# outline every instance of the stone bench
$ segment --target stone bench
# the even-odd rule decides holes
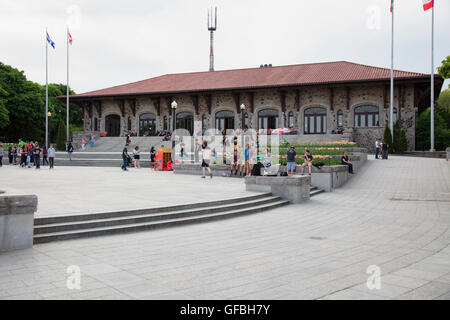
[[[34,214],[37,210],[37,206],[38,200],[36,195],[8,195],[4,193],[0,193],[0,251],[7,251],[32,247],[33,243]]]
[[[253,176],[245,177],[246,191],[269,192],[284,199],[288,200],[292,203],[300,203],[310,199],[310,193],[311,177],[307,174],[302,176],[278,176],[274,177],[268,176]]]

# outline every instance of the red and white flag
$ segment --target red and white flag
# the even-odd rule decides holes
[[[423,6],[425,12],[427,10],[433,8],[434,4],[434,0],[423,0]]]
[[[68,34],[68,41],[71,46],[72,44],[72,37],[69,31]]]
[[[393,8],[394,0],[391,0],[390,11],[392,14]]]

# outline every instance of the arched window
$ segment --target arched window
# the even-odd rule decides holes
[[[258,130],[261,129],[266,129],[264,130],[270,129],[274,129],[278,128],[279,122],[279,113],[277,110],[271,109],[265,109],[258,112]]]
[[[215,117],[216,121],[216,130],[220,131],[230,129],[234,129],[235,115],[233,111],[221,111],[217,112]]]
[[[370,127],[379,126],[379,112],[378,107],[374,106],[360,106],[354,109],[354,126],[357,127]]]
[[[289,128],[293,128],[294,126],[294,114],[291,110],[291,112],[289,112],[288,117],[288,126]]]
[[[142,114],[139,119],[139,135],[142,136],[150,136],[155,134],[156,132],[156,117],[155,115],[150,113],[145,113],[147,114]]]
[[[304,134],[325,134],[326,132],[327,112],[325,108],[317,107],[313,107],[305,110],[304,115]]]
[[[163,130],[167,130],[169,129],[168,126],[168,117],[166,116],[164,116],[163,121]]]
[[[202,118],[202,135],[204,135],[204,134],[207,129],[207,119],[206,115],[203,115]]]
[[[343,126],[343,112],[342,110],[338,110],[337,115],[337,127],[342,128]]]

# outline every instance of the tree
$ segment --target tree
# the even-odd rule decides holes
[[[392,144],[392,152],[398,153],[400,148],[400,141],[401,127],[400,122],[398,119],[394,124],[393,132],[394,132]]]
[[[66,126],[63,120],[61,118],[58,125],[58,127],[56,139],[56,146],[58,150],[64,151],[66,148]]]
[[[430,150],[430,130],[431,109],[427,108],[424,112],[421,113],[417,121],[416,126],[416,150]],[[445,150],[445,148],[449,146],[450,140],[450,130],[446,128],[446,124],[444,119],[436,112],[434,119],[434,126],[435,146],[436,150]]]
[[[9,116],[9,112],[6,107],[6,98],[8,94],[2,87],[0,84],[0,129],[5,128],[10,123]]]
[[[446,59],[442,60],[442,64],[439,68],[438,66],[438,73],[445,79],[449,79],[450,77],[450,56],[447,56]]]
[[[449,89],[442,91],[439,96],[436,107],[436,113],[440,115],[444,120],[446,124],[446,129],[450,129],[450,89]]]
[[[383,137],[385,142],[388,144],[389,148],[389,152],[392,153],[393,151],[393,144],[391,131],[388,123],[386,122],[385,130],[384,131],[384,135]]]

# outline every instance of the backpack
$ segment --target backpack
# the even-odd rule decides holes
[[[321,167],[325,165],[323,162],[318,162],[312,165],[319,169],[321,169]]]
[[[255,164],[252,169],[251,175],[254,176],[261,176],[261,168],[264,166],[259,162]]]

